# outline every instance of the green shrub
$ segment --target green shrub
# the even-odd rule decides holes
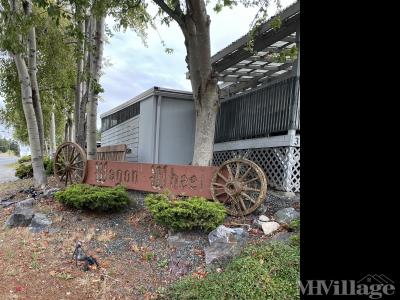
[[[101,211],[117,211],[122,209],[129,204],[129,200],[128,195],[124,187],[118,186],[113,188],[109,187],[100,187],[83,184],[75,184],[66,188],[65,190],[55,193],[56,200],[66,205],[80,209],[85,209]]]
[[[176,282],[160,295],[160,299],[213,299],[217,300],[221,299],[268,299],[275,300],[300,299],[299,288],[297,283],[300,278],[300,254],[299,247],[295,247],[280,243],[271,243],[267,244],[247,247],[240,256],[233,260],[222,273],[212,272],[207,275],[204,279],[198,279],[190,276]]]
[[[46,171],[46,175],[49,176],[53,175],[54,173],[53,164],[53,160],[51,158],[47,157],[45,157],[43,163],[44,161],[44,167]]]
[[[16,171],[15,176],[21,179],[33,177],[33,170],[30,156],[25,156],[18,160],[18,164],[16,168]],[[52,160],[48,157],[44,157],[43,162],[46,173],[47,176],[51,176],[54,172],[53,167],[53,160]]]
[[[295,231],[299,231],[300,229],[300,218],[298,218],[294,220],[289,224],[289,228],[290,228]]]
[[[30,163],[22,163],[17,165],[15,173],[15,176],[21,179],[23,179],[33,177],[33,171],[32,164]]]
[[[180,231],[196,229],[200,229],[206,231],[210,231],[214,229],[223,222],[226,216],[226,210],[222,203],[213,202],[201,197],[193,197],[182,200],[169,200],[168,196],[163,194],[148,194],[145,199],[145,205],[153,215],[156,222],[166,226],[176,231]]]
[[[25,155],[27,156],[22,156],[19,160],[18,158],[18,163],[21,164],[27,162],[31,162],[31,156],[29,155]]]

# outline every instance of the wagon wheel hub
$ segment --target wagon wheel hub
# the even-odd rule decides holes
[[[227,183],[225,189],[228,194],[232,196],[236,196],[240,194],[243,190],[243,185],[241,182],[237,181],[232,181]]]

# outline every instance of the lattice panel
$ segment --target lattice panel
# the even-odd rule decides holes
[[[214,152],[213,161],[213,165],[219,165],[229,159],[236,157],[243,157],[251,160],[258,164],[265,171],[268,181],[269,186],[273,187],[279,190],[298,192],[300,191],[300,147],[274,147],[272,148],[246,149],[247,150],[228,151]]]

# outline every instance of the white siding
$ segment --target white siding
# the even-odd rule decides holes
[[[126,161],[137,162],[138,160],[138,155],[139,133],[139,121],[140,115],[134,117],[105,131],[101,135],[101,146],[105,146],[119,144],[127,144],[128,149],[131,149],[131,152],[126,154]]]

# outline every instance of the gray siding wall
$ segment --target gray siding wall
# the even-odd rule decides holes
[[[131,152],[126,154],[126,161],[137,162],[138,160],[139,131],[140,115],[139,115],[132,118],[105,131],[101,135],[101,146],[105,146],[119,144],[127,144],[128,149],[131,149]]]
[[[154,159],[155,131],[156,103],[155,98],[156,97],[152,96],[140,102],[140,113],[141,117],[139,121],[139,125],[140,129],[139,134],[139,139],[140,141],[138,149],[138,162],[143,163],[154,163]]]
[[[159,139],[159,151],[158,155],[159,163],[168,164],[187,164],[191,163],[193,156],[194,143],[195,125],[195,114],[194,101],[186,100],[182,100],[163,97],[161,101],[160,130]]]

